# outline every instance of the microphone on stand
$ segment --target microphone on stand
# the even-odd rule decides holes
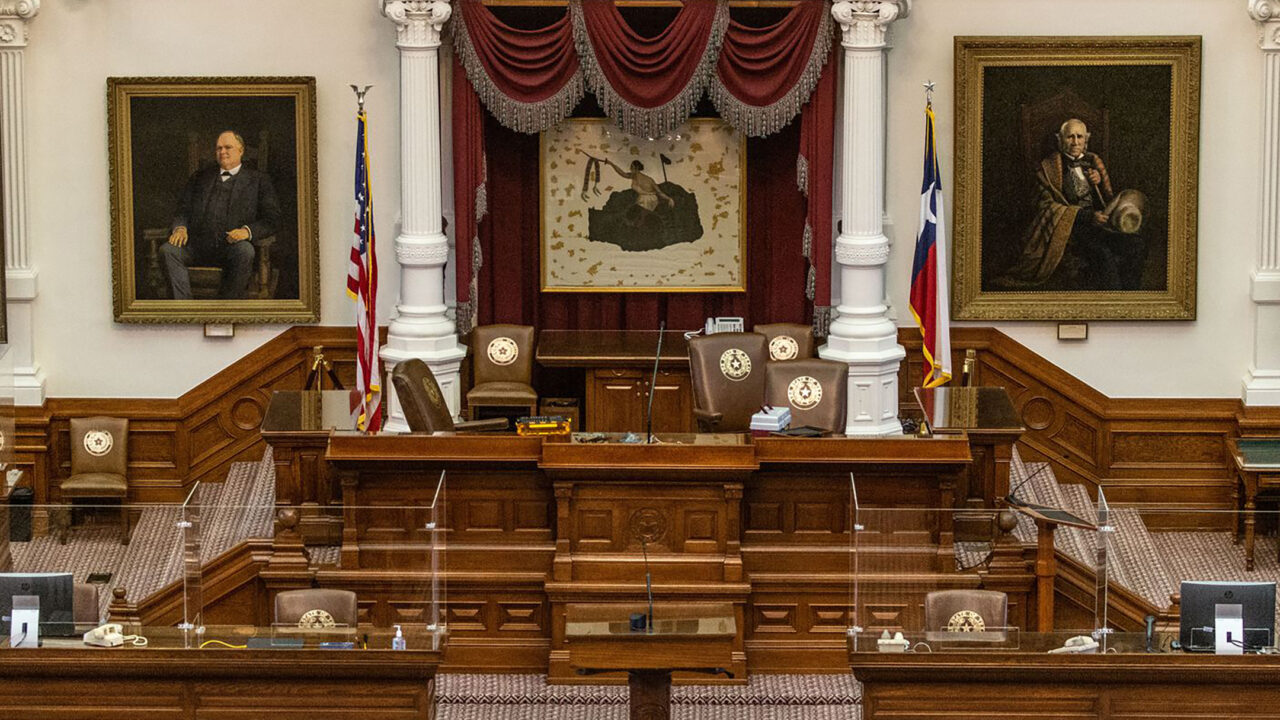
[[[648,610],[646,618],[646,632],[653,633],[653,600],[650,569],[647,557],[647,542],[641,537],[642,549],[646,572],[646,588],[648,603]]]
[[[655,354],[654,364],[648,393],[646,413],[646,429],[645,444],[653,443],[652,424],[652,408],[660,359],[665,331],[665,320],[661,320],[660,324],[657,348]]]

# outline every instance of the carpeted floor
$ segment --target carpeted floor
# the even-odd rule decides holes
[[[111,599],[110,587],[125,587],[129,599],[138,601],[180,578],[182,537],[177,523],[182,514],[177,506],[146,506],[135,524],[128,546],[119,544],[117,525],[91,524],[72,527],[67,544],[61,546],[53,536],[38,537],[28,543],[11,543],[15,572],[71,572],[76,582],[85,582],[91,573],[111,573],[111,579],[99,593],[100,609],[104,614]],[[205,483],[200,486],[199,499],[203,511],[201,520],[202,558],[211,559],[250,537],[270,537],[274,501],[274,466],[269,448],[261,461],[233,464],[224,483]]]
[[[452,674],[439,676],[436,692],[438,720],[625,720],[628,716],[628,689],[622,686],[575,686],[547,685],[543,675],[485,675]],[[755,675],[743,686],[679,685],[672,689],[672,718],[682,720],[853,720],[859,718],[860,688],[849,674],[836,675]]]

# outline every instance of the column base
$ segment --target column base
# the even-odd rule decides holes
[[[15,370],[13,381],[13,396],[14,404],[20,406],[42,406],[46,398],[46,377],[42,368],[38,367]]]
[[[428,365],[436,379],[448,407],[455,420],[459,419],[461,403],[461,390],[460,365],[467,352],[467,348],[457,343],[456,335],[440,339],[439,348],[425,352],[420,349],[406,350],[395,346],[393,338],[388,337],[388,344],[379,351],[388,381],[383,393],[387,410],[384,432],[408,432],[409,428],[393,385],[389,380],[398,362],[412,358],[420,359]]]
[[[1252,367],[1243,380],[1242,397],[1245,405],[1253,407],[1270,406],[1280,406],[1280,371],[1274,370],[1260,370]]]
[[[830,343],[819,348],[818,354],[821,358],[844,362],[849,365],[847,409],[845,434],[851,436],[877,436],[900,435],[902,431],[898,415],[898,371],[906,352],[900,345],[869,352],[851,352],[833,347]]]

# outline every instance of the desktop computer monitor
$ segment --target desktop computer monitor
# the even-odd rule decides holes
[[[1216,647],[1216,620],[1218,616],[1218,606],[1238,606],[1239,612],[1236,616],[1243,620],[1243,649],[1250,650],[1274,645],[1276,582],[1244,582],[1182,581],[1181,589],[1180,642],[1184,650],[1195,652],[1214,652]]]
[[[72,636],[76,634],[73,619],[74,586],[71,573],[0,573],[0,637],[8,637],[10,633],[10,624],[8,620],[12,612],[13,596],[35,596],[39,597],[40,634],[50,636]]]

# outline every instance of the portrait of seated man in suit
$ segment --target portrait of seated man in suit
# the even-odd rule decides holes
[[[995,282],[1000,287],[1081,290],[1136,290],[1141,288],[1146,258],[1145,240],[1140,234],[1146,197],[1136,190],[1115,191],[1105,163],[1100,156],[1088,150],[1089,130],[1082,120],[1071,118],[1063,122],[1057,134],[1059,150],[1042,159],[1036,171],[1037,199],[1035,215],[1024,236],[1021,257]]]
[[[265,173],[242,164],[245,148],[243,136],[231,130],[227,130],[218,135],[215,148],[216,165],[199,170],[190,177],[183,191],[171,224],[168,240],[158,249],[174,300],[193,299],[188,267],[200,265],[222,267],[218,299],[243,299],[254,268],[256,242],[276,234],[281,221],[281,210],[271,178]]]

